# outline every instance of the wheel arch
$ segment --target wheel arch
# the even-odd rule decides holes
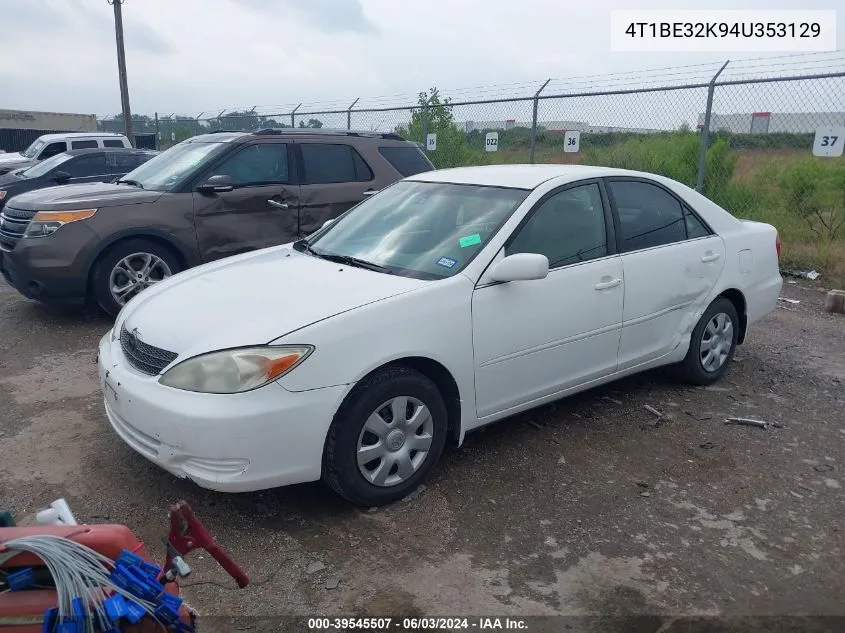
[[[85,275],[87,291],[90,298],[92,275],[95,267],[109,251],[121,243],[134,239],[146,239],[170,250],[177,258],[183,270],[194,266],[198,263],[194,255],[173,236],[163,231],[151,228],[140,230],[132,229],[116,233],[103,240],[89,257],[85,267]]]
[[[431,380],[438,389],[443,397],[447,412],[447,441],[455,445],[459,444],[461,436],[461,398],[457,382],[451,372],[441,363],[431,358],[423,356],[406,356],[389,361],[373,369],[363,376],[356,382],[361,382],[370,376],[386,369],[396,367],[406,367],[419,372]]]
[[[728,288],[720,293],[717,297],[723,297],[729,300],[734,306],[737,312],[740,321],[737,342],[741,345],[745,339],[747,328],[747,303],[744,294],[739,290],[735,288]]]

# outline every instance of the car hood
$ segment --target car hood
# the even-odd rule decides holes
[[[156,201],[163,193],[158,191],[148,191],[132,186],[97,182],[97,183],[74,184],[50,187],[22,194],[15,197],[15,207],[25,210],[55,210],[108,207]]]
[[[180,360],[213,350],[264,344],[316,322],[362,306],[423,287],[431,282],[375,272],[330,262],[298,252],[286,245],[249,253],[209,264],[184,272],[141,294],[129,303],[114,325],[117,332],[124,325],[144,342],[179,354]]]
[[[18,152],[11,153],[0,153],[0,165],[9,163],[17,161],[27,161],[31,160],[25,157],[20,153]]]
[[[0,154],[0,173],[6,173],[9,171],[29,167],[36,164],[36,161],[22,157],[18,154],[10,155],[13,158],[3,158],[7,155]]]
[[[0,175],[0,189],[2,189],[6,186],[19,182],[26,179],[21,176],[15,174],[10,172],[5,174]]]

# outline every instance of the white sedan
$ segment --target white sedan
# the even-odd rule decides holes
[[[772,225],[739,220],[697,192],[670,179],[644,173],[586,166],[512,166],[459,168],[419,174],[384,189],[304,240],[211,263],[172,277],[129,302],[99,346],[99,371],[108,419],[121,438],[142,455],[177,476],[218,491],[249,491],[320,479],[353,503],[372,506],[392,502],[416,488],[431,472],[447,441],[461,444],[467,431],[626,375],[663,365],[675,365],[694,384],[709,384],[723,375],[750,326],[774,308],[782,283],[778,268],[779,238]]]

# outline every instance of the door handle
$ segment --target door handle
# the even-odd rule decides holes
[[[707,263],[715,261],[719,259],[721,254],[717,253],[713,253],[711,252],[706,254],[701,258],[701,262]]]
[[[607,281],[601,282],[595,285],[595,290],[599,291],[609,289],[621,285],[623,279],[618,278]]]
[[[280,209],[289,209],[289,205],[288,204],[271,199],[268,199],[267,202],[269,205]]]
[[[364,197],[368,197],[374,195],[379,192],[376,190],[374,190],[370,189],[372,190],[367,190],[362,193],[362,194]]]

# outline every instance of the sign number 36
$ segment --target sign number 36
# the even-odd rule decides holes
[[[828,127],[824,128],[818,128],[815,133],[813,148],[813,154],[817,156],[832,157],[839,157],[843,155],[843,147],[845,144],[845,127]]]

